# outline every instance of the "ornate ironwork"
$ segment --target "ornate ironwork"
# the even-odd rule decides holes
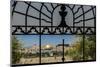
[[[82,33],[87,34],[93,34],[97,33],[94,31],[96,30],[95,27],[96,29],[95,24],[96,17],[95,12],[95,6],[90,6],[89,5],[90,9],[88,9],[85,11],[84,11],[85,9],[83,5],[78,5],[79,6],[76,11],[74,10],[77,5],[76,6],[74,4],[73,7],[70,7],[70,3],[69,5],[65,5],[59,4],[54,7],[53,4],[50,4],[53,10],[51,11],[50,11],[48,6],[45,5],[45,3],[39,3],[41,4],[41,8],[37,9],[39,8],[33,7],[35,6],[30,3],[32,2],[28,3],[30,2],[22,2],[26,4],[24,5],[28,5],[26,11],[26,13],[20,12],[16,10],[15,10],[17,6],[16,7],[17,3],[21,3],[20,2],[14,1],[13,5],[11,6],[13,7],[12,12],[12,17],[15,13],[17,14],[21,14],[19,15],[25,16],[25,25],[12,25],[13,30],[12,33],[12,34],[63,34],[61,33],[66,34],[84,34]],[[59,12],[59,16],[61,16],[61,23],[59,25],[53,26],[53,15],[54,11],[60,6],[61,6],[61,11],[57,11]],[[72,13],[73,16],[70,17],[73,17],[73,22],[70,22],[74,24],[72,25],[68,25],[66,21],[65,22],[65,17],[68,17],[66,16],[68,12],[69,11],[65,11],[67,7],[68,8],[69,8]],[[28,24],[27,19],[28,17],[31,18],[39,20],[39,24],[38,26],[32,25],[33,26],[29,25]],[[30,8],[28,7],[30,7],[38,12],[39,12],[39,17],[34,17],[36,16],[30,15],[28,13]],[[86,22],[91,20],[95,20],[94,21],[93,23],[88,22],[91,24],[94,24],[94,26],[85,26],[87,25]],[[49,16],[43,12],[42,13],[43,7],[48,11],[48,14],[49,12],[51,16]],[[87,18],[84,16],[88,13],[90,12],[92,12],[90,13],[94,15],[89,18]],[[52,24],[48,26],[43,26],[43,23],[40,21],[43,21],[49,24]],[[41,17],[41,15],[43,15],[49,19],[50,21],[47,20]],[[79,26],[75,26],[81,23],[84,23]],[[80,13],[78,12],[81,12],[80,15],[76,16],[78,14]],[[18,31],[19,29],[20,31],[21,32],[17,33]],[[83,18],[79,20],[78,20],[79,18]],[[38,29],[41,28],[41,30]],[[47,31],[47,33],[44,32]],[[57,32],[58,30],[59,32],[59,33]],[[61,29],[64,28],[63,30]],[[68,32],[69,31],[71,32]]]
[[[66,4],[60,4],[54,3],[56,4],[50,3],[39,3],[23,1],[22,2],[20,1],[13,1],[12,6],[11,4],[12,12],[11,10],[12,16],[11,14],[12,28],[12,35],[40,35],[40,64],[41,62],[41,36],[44,35],[83,35],[83,47],[84,45],[84,41],[85,35],[96,35],[96,6],[88,5],[90,6],[86,5],[82,5]],[[25,18],[20,20],[22,20],[22,21],[17,23],[15,15],[16,16],[19,15]],[[62,59],[64,63],[64,38],[63,40],[63,57]],[[23,8],[25,7],[21,8],[23,7],[20,8],[20,6],[25,6],[27,7]],[[30,19],[32,23],[29,23],[29,21]],[[83,55],[84,53],[84,48],[83,50]],[[19,16],[16,18],[20,18]],[[19,6],[19,4],[21,5]],[[36,16],[35,14],[36,12]],[[84,59],[84,56],[83,57]]]

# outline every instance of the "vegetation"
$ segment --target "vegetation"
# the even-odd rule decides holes
[[[21,53],[18,51],[21,47],[21,45],[15,36],[13,36],[12,39],[12,63],[15,64],[19,62],[21,57]]]
[[[84,50],[85,48],[84,53],[84,60],[95,60],[96,58],[96,36],[94,35],[90,35],[92,36],[86,36],[85,43],[85,45]]]
[[[82,42],[83,44],[83,40],[80,36],[80,41],[77,42],[73,44],[73,46],[68,50],[68,54],[73,60],[78,61],[84,59],[82,58],[83,56],[83,52],[82,54],[83,49]]]
[[[85,36],[84,42],[84,46],[83,43],[83,36],[79,36],[78,38],[80,39],[72,45],[67,51],[66,49],[65,56],[66,56],[70,57],[73,61],[88,60],[95,60],[96,58],[96,36],[94,35],[87,35],[89,36]],[[12,63],[15,64],[19,63],[21,57],[26,58],[35,58],[40,56],[39,53],[34,54],[32,53],[25,53],[27,54],[23,53],[20,53],[19,49],[20,50],[22,45],[19,41],[14,35],[12,38]],[[50,57],[51,55],[47,52],[43,53],[42,52],[41,57]],[[54,52],[53,54],[55,58],[59,56],[62,56],[62,52],[56,52],[58,53]],[[84,60],[83,57],[83,51],[84,53]],[[84,52],[83,50],[84,48]]]
[[[83,49],[84,49],[84,60],[95,60],[96,59],[96,46],[95,45],[96,45],[96,36],[95,35],[91,35],[91,36],[89,35],[89,36],[85,36],[84,46],[83,46],[83,36],[79,36],[80,39],[79,39],[79,41],[74,44],[72,47],[72,48],[69,49],[68,51],[66,51],[68,54],[67,55],[69,55],[72,59],[76,61],[83,60]],[[84,47],[84,48],[83,48]]]

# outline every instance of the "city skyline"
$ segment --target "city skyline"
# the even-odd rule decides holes
[[[62,44],[62,39],[66,40],[65,41],[65,44],[69,44],[70,45],[78,41],[79,39],[77,36],[73,35],[42,35],[41,38],[41,46],[46,45],[50,45],[55,46],[59,44]],[[17,38],[22,45],[22,47],[26,47],[39,46],[39,42],[40,38],[39,40],[39,35],[16,35]]]

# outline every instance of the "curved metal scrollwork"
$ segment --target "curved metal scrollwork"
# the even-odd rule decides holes
[[[81,5],[67,4],[49,3],[38,2],[18,1],[12,1],[11,6],[11,25],[12,23],[11,31],[12,35],[28,35],[30,36],[27,37],[32,37],[29,35],[32,35],[34,39],[32,39],[32,41],[35,40],[35,34],[37,37],[36,42],[38,39],[38,46],[36,46],[33,48],[37,47],[37,50],[34,49],[34,51],[30,50],[33,52],[35,51],[39,57],[38,61],[41,65],[42,59],[41,61],[41,56],[44,48],[41,48],[45,46],[43,45],[42,44],[43,39],[45,41],[46,36],[49,37],[51,37],[50,40],[54,41],[52,37],[59,37],[55,35],[64,36],[58,38],[54,38],[55,40],[61,38],[59,43],[61,42],[62,39],[62,44],[60,44],[57,43],[54,48],[54,51],[53,53],[55,53],[53,58],[57,58],[55,56],[57,52],[57,48],[58,46],[62,46],[61,49],[62,50],[58,52],[60,53],[61,51],[61,59],[60,57],[61,62],[66,62],[65,60],[64,53],[65,47],[69,45],[70,44],[64,44],[65,40],[66,39],[66,43],[68,37],[70,39],[67,35],[69,36],[70,35],[83,35],[80,38],[82,37],[82,40],[81,45],[83,46],[79,46],[81,50],[82,58],[80,61],[84,61],[85,53],[85,40],[87,35],[96,35],[96,6],[89,5]],[[29,54],[31,52],[27,51],[27,54]],[[47,48],[49,47],[51,46],[47,45]],[[62,38],[65,37],[66,35],[66,37],[67,38]],[[32,61],[30,58],[30,62]],[[58,63],[58,59],[56,62]],[[47,49],[45,49],[46,52],[47,50]],[[53,49],[51,50],[52,52],[53,50]],[[42,38],[45,37],[44,39]],[[69,47],[72,49],[70,46]],[[34,52],[32,55],[33,56]],[[26,37],[25,39],[27,39]],[[48,39],[50,38],[46,38]],[[56,42],[58,42],[57,40]],[[73,47],[75,47],[74,45]],[[21,50],[23,50],[22,48]],[[75,56],[77,56],[76,54]],[[47,61],[46,63],[48,63]],[[51,36],[48,36],[49,35]],[[86,44],[87,46],[87,43]],[[94,49],[95,51],[95,48]],[[49,48],[48,50],[49,51]]]
[[[14,14],[18,14],[23,16],[25,17],[24,21],[25,20],[21,26],[20,23],[21,23],[20,21],[19,25],[16,25],[12,23],[13,24],[12,27],[13,29],[12,34],[95,34],[96,32],[96,18],[95,11],[96,7],[94,6],[88,6],[86,7],[88,8],[84,8],[87,6],[80,5],[71,5],[71,7],[68,3],[68,5],[61,4],[57,4],[55,5],[51,3],[47,4],[43,3],[36,3],[41,6],[39,7],[35,7],[35,5],[32,5],[35,3],[31,2],[20,2],[14,1],[12,5],[12,17],[14,20]],[[60,14],[56,16],[60,16],[60,20],[59,22],[61,22],[57,25],[52,24],[54,23],[58,23],[58,22],[54,22],[52,21],[56,18],[53,18],[54,12],[57,8],[60,8],[58,12]],[[22,3],[27,6],[25,12],[26,10],[25,14],[24,12],[17,11],[18,4],[20,4],[21,3],[23,5]],[[39,14],[38,17],[37,17],[33,15],[29,15],[29,13],[30,9],[36,11],[37,14]],[[38,22],[36,22],[34,21],[32,25],[30,23],[28,26],[29,21],[28,23],[28,18],[30,18],[38,20]],[[67,21],[65,21],[69,19],[66,19],[68,17],[72,17],[73,22],[69,21],[71,23],[67,24]],[[70,10],[72,13],[72,15],[67,14],[70,12],[66,10],[69,9],[70,9]],[[89,13],[93,15],[89,17],[86,17]],[[38,23],[37,26],[33,24]],[[69,24],[72,23],[72,25]],[[46,33],[44,32],[47,31]],[[69,33],[67,32],[70,31]],[[92,19],[92,23],[91,21]],[[47,12],[44,12],[45,11]],[[19,30],[21,31],[18,31]]]

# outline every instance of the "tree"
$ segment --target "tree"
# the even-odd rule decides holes
[[[68,55],[75,61],[83,60],[83,38],[80,36],[76,37],[78,36],[75,37],[78,38],[78,39],[79,40],[74,43],[73,44],[69,50],[68,51]]]
[[[14,35],[12,38],[12,63],[15,64],[19,62],[21,57],[21,53],[19,51],[20,47],[21,49],[21,44],[20,44],[18,39],[17,41],[17,39]]]
[[[79,43],[81,42],[77,42],[72,46],[73,47],[68,50],[68,54],[74,61],[78,61],[83,59],[82,56],[83,58],[82,47],[81,49],[82,45],[82,44]]]
[[[89,36],[85,36],[84,43],[83,45],[83,36],[79,36],[79,38],[80,38],[78,42],[74,43],[72,49],[69,49],[68,52],[68,54],[71,58],[72,56],[72,59],[76,61],[81,60],[83,59],[84,60],[95,60],[96,58],[96,36],[94,35],[87,35]],[[83,48],[84,50],[84,59],[83,58]]]
[[[85,53],[84,57],[85,55],[85,60],[95,60],[96,58],[96,36],[94,35],[90,35],[92,36],[86,36],[85,39],[85,49],[84,47],[85,52],[83,53]]]

